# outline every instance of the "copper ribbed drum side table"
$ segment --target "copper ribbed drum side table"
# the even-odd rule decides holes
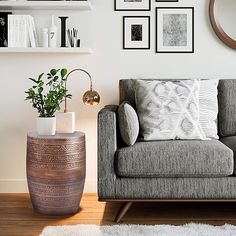
[[[67,215],[76,213],[79,209],[81,199],[84,187],[86,167],[85,148],[85,135],[79,131],[72,134],[57,134],[54,136],[39,136],[35,131],[27,134],[27,180],[32,204],[35,211],[43,214],[54,215]]]

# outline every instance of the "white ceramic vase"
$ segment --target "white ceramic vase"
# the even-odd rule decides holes
[[[37,120],[37,131],[39,135],[55,135],[56,131],[56,117],[38,117]]]
[[[57,133],[74,133],[75,131],[75,112],[60,112],[56,113],[56,118],[57,120],[56,125],[56,129]]]

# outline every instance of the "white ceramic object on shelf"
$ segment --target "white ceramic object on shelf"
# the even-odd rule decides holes
[[[75,112],[60,112],[56,114],[57,123],[56,126],[56,132],[59,133],[74,133],[75,131]]]
[[[43,28],[42,31],[42,45],[41,46],[45,48],[49,47],[48,46],[49,37],[48,32],[48,28]]]
[[[54,22],[54,15],[52,15],[52,19],[51,24],[49,31],[49,47],[56,48],[57,46],[57,28]]]
[[[55,135],[56,131],[56,117],[38,117],[37,120],[37,131],[39,135]]]

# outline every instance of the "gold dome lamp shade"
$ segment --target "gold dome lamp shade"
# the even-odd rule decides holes
[[[90,74],[90,73],[83,69],[75,69],[71,71],[70,71],[67,76],[65,80],[65,89],[67,89],[67,82],[70,75],[75,72],[78,71],[84,72],[88,77],[90,81],[90,90],[86,91],[83,96],[83,103],[86,105],[98,105],[100,101],[100,96],[98,92],[94,90],[93,89],[93,83],[92,78]],[[67,98],[65,98],[65,107],[64,112],[67,112]]]

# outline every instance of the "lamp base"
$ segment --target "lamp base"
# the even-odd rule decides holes
[[[57,120],[56,125],[56,129],[57,133],[74,133],[75,131],[75,112],[60,112],[56,114],[56,118]]]

